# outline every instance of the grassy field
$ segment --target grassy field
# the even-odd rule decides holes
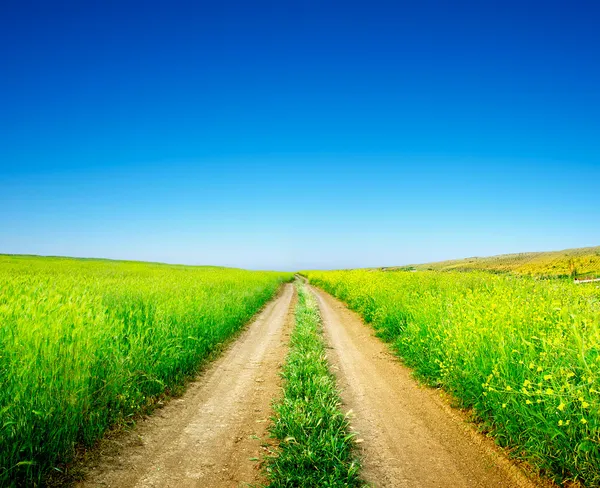
[[[381,337],[391,342],[400,357],[430,384],[449,390],[465,407],[472,408],[485,430],[491,431],[500,445],[509,446],[514,456],[528,460],[531,464],[558,481],[577,479],[591,486],[600,486],[600,287],[595,283],[579,285],[565,280],[542,280],[508,274],[435,272],[384,272],[358,270],[305,273],[310,281],[341,299],[371,323]]]
[[[510,254],[487,257],[475,257],[457,260],[453,260],[414,265],[398,268],[386,268],[387,270],[404,269],[445,271],[465,271],[482,270],[501,273],[506,272],[529,275],[552,277],[600,277],[600,246],[593,247],[570,249],[559,251]]]
[[[290,352],[282,374],[285,382],[283,399],[275,406],[275,417],[271,432],[279,440],[279,450],[266,461],[270,488],[296,487],[353,487],[364,486],[359,477],[360,464],[353,453],[354,434],[350,432],[348,418],[339,410],[340,400],[334,376],[330,373],[321,332],[321,321],[316,301],[303,284],[298,283],[298,302],[295,315],[296,325],[290,341]]]
[[[0,485],[23,484],[34,487],[48,469],[70,459],[77,445],[91,445],[110,427],[131,417],[142,409],[151,407],[157,397],[180,387],[210,353],[248,321],[291,275],[286,273],[256,272],[222,268],[173,266],[145,263],[18,256],[0,256]]]

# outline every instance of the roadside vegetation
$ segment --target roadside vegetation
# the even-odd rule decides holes
[[[90,446],[109,428],[152,406],[161,395],[177,391],[206,358],[255,314],[275,293],[282,282],[292,279],[290,273],[253,272],[227,268],[171,266],[145,263],[18,256],[0,256],[0,486],[39,485],[47,469],[56,468],[71,459],[77,446]]]
[[[359,477],[360,465],[353,451],[356,434],[350,431],[348,418],[340,410],[340,399],[336,386],[335,379],[329,370],[323,341],[319,311],[314,297],[308,292],[303,284],[298,283],[298,302],[295,314],[296,326],[290,341],[290,351],[283,372],[284,383],[284,397],[274,408],[276,413],[270,433],[280,442],[277,451],[267,459],[266,469],[270,487],[351,487],[364,486]]]
[[[379,336],[391,342],[398,355],[427,383],[450,391],[463,407],[472,408],[483,429],[493,434],[500,445],[509,447],[514,457],[523,459],[557,481],[577,480],[591,486],[600,486],[600,287],[594,283],[579,285],[562,280],[537,280],[530,277],[484,273],[397,272],[357,271],[305,272],[311,282],[343,300],[375,328]]]

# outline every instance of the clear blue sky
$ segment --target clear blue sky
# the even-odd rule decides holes
[[[600,3],[596,1],[448,1],[376,2],[281,1],[265,2],[45,1],[5,0],[0,3],[0,252],[102,257],[278,269],[332,268],[408,264],[456,257],[598,245],[600,239]]]

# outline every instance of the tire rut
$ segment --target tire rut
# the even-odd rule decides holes
[[[411,376],[411,372],[392,355],[387,345],[374,336],[373,329],[365,325],[356,313],[349,311],[346,306],[323,291],[310,287],[317,298],[321,312],[326,338],[330,346],[329,358],[337,375],[344,405],[354,412],[352,424],[364,441],[360,446],[363,465],[362,478],[376,487],[529,487],[540,486],[506,458],[494,445],[492,441],[479,434],[443,401],[436,390],[420,386]]]

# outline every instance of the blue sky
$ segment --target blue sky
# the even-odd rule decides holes
[[[394,265],[479,255],[600,245],[600,35],[597,27],[600,5],[595,1],[379,2],[250,2],[8,1],[0,3],[0,252],[101,257],[277,269],[331,268]]]

